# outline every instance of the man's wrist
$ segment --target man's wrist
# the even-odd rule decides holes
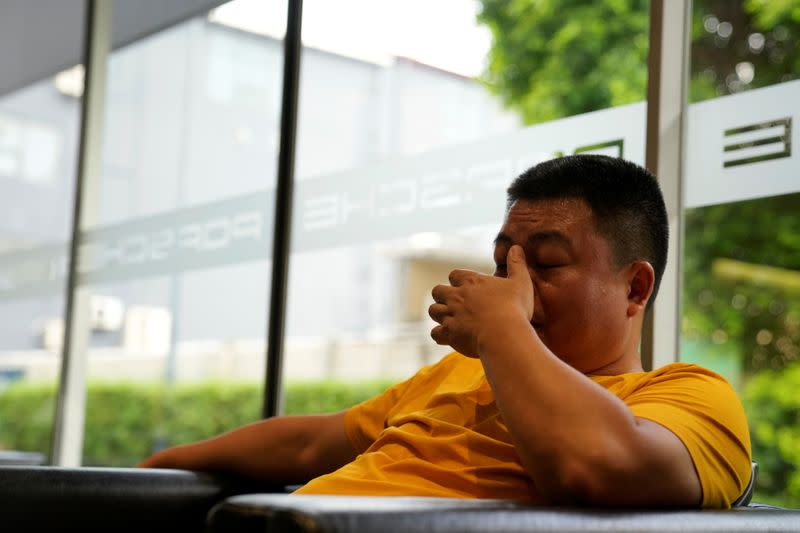
[[[521,313],[505,313],[507,314],[495,315],[492,320],[487,322],[477,336],[476,343],[479,355],[482,357],[495,351],[507,347],[510,339],[521,338],[517,336],[532,333],[533,329],[528,319]]]

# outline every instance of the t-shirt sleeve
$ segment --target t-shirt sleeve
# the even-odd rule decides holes
[[[417,389],[416,385],[428,375],[436,365],[432,365],[423,368],[410,378],[389,388],[381,394],[358,404],[349,409],[346,413],[344,421],[345,431],[350,441],[358,453],[362,453],[372,445],[386,426],[389,413],[407,391]],[[445,360],[451,358],[452,354],[439,362],[438,366]]]
[[[635,416],[652,420],[672,431],[683,443],[689,451],[701,483],[703,495],[702,506],[706,508],[727,508],[742,494],[751,477],[751,447],[748,426],[743,407],[734,390],[721,376],[707,369],[692,365],[683,369],[660,376],[646,386],[627,397],[625,401]]]

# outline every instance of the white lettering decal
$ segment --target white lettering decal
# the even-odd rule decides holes
[[[415,181],[408,179],[407,180],[385,184],[380,184],[378,188],[378,205],[377,212],[378,216],[389,216],[406,214],[415,210],[417,193],[417,185]]]
[[[208,250],[214,250],[227,247],[231,239],[230,224],[227,218],[219,218],[206,223],[204,227],[204,238],[203,249]]]
[[[303,219],[303,226],[306,231],[312,231],[331,227],[337,225],[339,205],[338,199],[335,194],[329,194],[324,196],[308,199],[305,203],[302,215]]]
[[[234,239],[240,239],[251,238],[254,240],[261,240],[263,228],[263,215],[259,212],[256,211],[237,215],[233,219],[231,226],[231,234]]]
[[[173,247],[175,238],[174,237],[174,231],[170,229],[168,230],[164,230],[154,235],[151,242],[150,257],[151,260],[158,261],[166,259],[169,254],[169,250]]]
[[[147,259],[148,253],[147,247],[148,243],[146,237],[143,235],[137,235],[125,239],[120,247],[123,252],[122,264],[136,264],[144,262]]]
[[[454,169],[439,173],[426,175],[421,179],[420,204],[420,208],[425,209],[431,209],[449,207],[462,203],[464,185],[463,178],[463,173],[461,169]]]

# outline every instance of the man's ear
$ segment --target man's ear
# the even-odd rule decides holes
[[[644,311],[649,300],[653,292],[655,284],[655,273],[651,263],[641,260],[633,263],[627,268],[628,294],[628,302],[627,313],[629,317],[633,317],[638,313]]]

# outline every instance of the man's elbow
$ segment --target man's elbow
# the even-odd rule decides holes
[[[629,461],[597,463],[572,460],[564,463],[558,470],[557,474],[550,476],[546,482],[537,483],[537,487],[551,504],[566,506],[625,507],[697,507],[701,498],[698,490],[675,485],[674,477],[665,471],[659,474],[644,468],[638,468]]]
[[[574,506],[601,505],[607,501],[607,495],[608,485],[601,472],[596,468],[584,461],[571,459],[563,461],[547,475],[545,479],[537,480],[537,487],[552,505]]]
[[[542,475],[533,477],[538,490],[552,505],[603,506],[619,506],[647,504],[648,494],[641,493],[642,471],[645,466],[631,451],[621,448],[616,442],[605,446],[598,445],[584,450],[582,454],[572,454],[568,456],[561,456],[549,461],[550,470]]]
[[[298,477],[291,482],[304,483],[317,476],[320,475],[320,463],[323,462],[323,451],[319,443],[309,439],[302,441],[298,446],[298,452],[295,458],[295,462],[294,469]]]

